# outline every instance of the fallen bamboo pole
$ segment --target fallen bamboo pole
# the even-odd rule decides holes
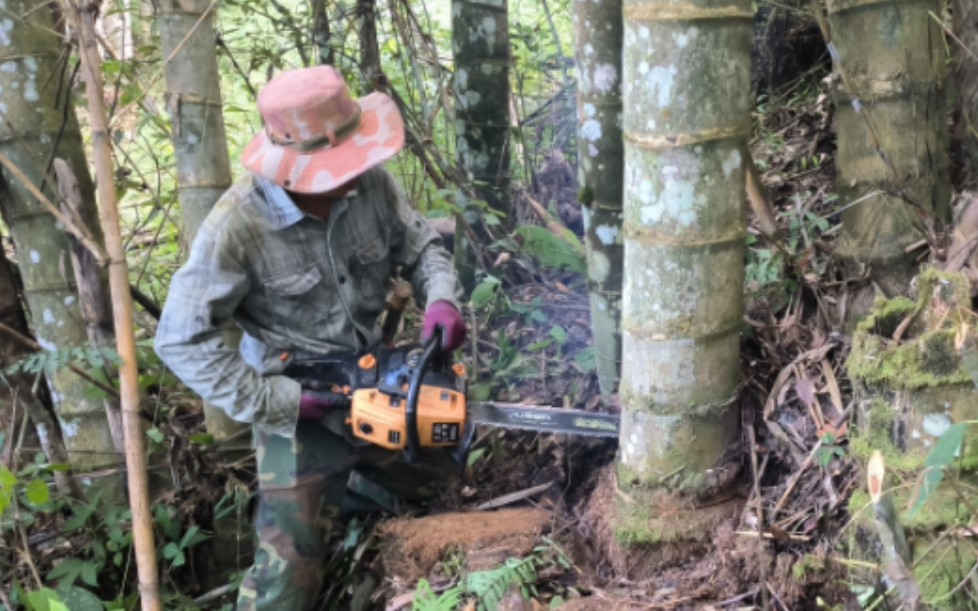
[[[109,276],[117,351],[121,359],[119,370],[128,487],[141,606],[143,611],[161,611],[159,581],[149,500],[145,442],[139,412],[139,390],[132,300],[128,278],[128,268],[121,234],[106,112],[104,105],[101,65],[95,27],[98,4],[92,0],[82,0],[80,5],[74,0],[64,0],[78,30],[82,70],[88,100],[100,219],[105,236],[106,251],[109,258]]]

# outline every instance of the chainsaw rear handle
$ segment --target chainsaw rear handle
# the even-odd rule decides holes
[[[417,410],[420,392],[424,377],[433,362],[441,350],[442,331],[441,327],[436,327],[431,336],[424,345],[423,353],[420,361],[413,371],[409,387],[405,412],[407,435],[407,447],[405,453],[406,461],[410,463],[418,456],[421,447],[417,421]]]
[[[350,401],[350,397],[345,394],[333,391],[315,390],[304,389],[302,394],[312,396],[322,403],[325,407],[332,408],[345,408],[349,406]]]

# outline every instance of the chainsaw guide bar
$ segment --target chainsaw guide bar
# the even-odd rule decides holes
[[[523,430],[546,433],[605,438],[618,438],[620,419],[617,415],[587,412],[579,410],[494,402],[468,402],[468,416],[475,424],[501,428]]]

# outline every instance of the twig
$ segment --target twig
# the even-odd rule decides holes
[[[938,24],[952,40],[958,44],[961,48],[964,51],[974,60],[978,63],[978,55],[973,51],[950,29],[946,26],[940,18],[931,11],[927,12]]]
[[[500,507],[517,502],[535,495],[546,490],[552,486],[554,482],[552,481],[520,491],[500,496],[476,506],[476,510],[481,511]]]
[[[98,263],[100,267],[106,267],[108,258],[103,249],[85,228],[79,226],[66,217],[61,212],[25,174],[4,154],[0,152],[0,164],[4,167],[31,192],[34,197],[59,221],[64,225],[66,231],[77,238],[94,257]]]
[[[781,509],[792,491],[808,467],[813,463],[818,452],[822,446],[822,441],[820,438],[797,471],[793,474],[777,504],[771,511],[772,516],[778,513]],[[855,402],[850,402],[846,409],[833,423],[833,429],[836,431],[849,416],[854,408]]]
[[[192,600],[193,606],[202,606],[215,600],[237,589],[239,587],[234,583],[228,583],[204,594]]]

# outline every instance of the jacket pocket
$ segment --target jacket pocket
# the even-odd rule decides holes
[[[350,270],[355,279],[360,290],[364,297],[372,297],[386,294],[387,280],[391,272],[389,257],[389,250],[380,239],[360,243],[351,259]]]
[[[289,297],[298,297],[307,293],[321,281],[322,277],[319,269],[315,266],[310,266],[305,269],[300,271],[272,277],[264,280],[263,283],[266,291],[280,296]]]

